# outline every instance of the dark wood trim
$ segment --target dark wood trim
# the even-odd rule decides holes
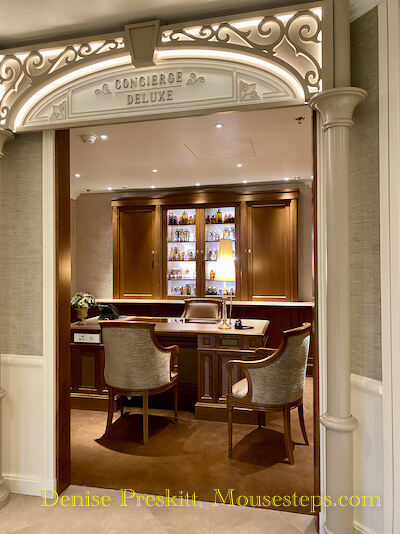
[[[56,401],[57,405],[56,414],[56,484],[58,493],[62,492],[71,484],[71,467],[70,458],[71,454],[70,435],[70,392],[71,378],[70,319],[71,262],[70,239],[70,137],[69,130],[61,130],[55,132],[55,170],[56,236],[56,359]]]
[[[119,248],[120,241],[119,230],[120,226],[119,221],[119,216],[120,210],[114,206],[112,209],[113,241],[113,298],[119,298],[120,292],[119,282],[120,280],[120,266],[119,257],[120,259]]]
[[[228,206],[233,203],[239,203],[243,200],[248,202],[264,200],[273,201],[291,200],[299,198],[299,191],[295,189],[287,189],[278,191],[242,192],[228,191],[224,190],[214,191],[209,191],[201,190],[173,193],[166,195],[157,195],[145,197],[139,197],[115,199],[110,203],[114,207],[147,206],[156,204],[164,206],[185,207],[189,204],[198,204],[205,208],[205,204],[212,204],[224,205]],[[221,203],[221,198],[225,200]]]

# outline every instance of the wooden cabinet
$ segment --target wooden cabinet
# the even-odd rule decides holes
[[[282,300],[297,301],[297,295],[297,212],[296,204],[292,200],[276,202],[250,202],[247,206],[248,215],[247,246],[245,253],[247,253],[248,277],[248,294],[251,299],[258,300]]]
[[[113,201],[114,277],[114,298],[155,298],[176,299],[194,296],[221,296],[223,283],[213,281],[218,241],[225,236],[232,240],[236,263],[236,282],[227,283],[236,298],[242,300],[264,300],[297,301],[297,190],[255,192],[201,191],[174,194],[151,198],[127,198]]]
[[[157,213],[156,206],[149,206],[125,207],[114,211],[114,292],[120,298],[157,298],[159,294],[159,258],[158,248],[159,240],[157,224]]]

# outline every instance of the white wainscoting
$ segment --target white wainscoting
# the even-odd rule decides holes
[[[352,413],[359,423],[359,427],[354,433],[354,494],[360,496],[379,496],[383,505],[383,418],[382,383],[372,379],[353,374],[351,378],[352,386]],[[354,511],[354,526],[357,532],[364,534],[381,534],[383,526],[383,506],[379,507],[357,507]]]
[[[44,360],[42,356],[7,354],[1,354],[1,368],[2,384],[8,395],[3,400],[2,410],[3,416],[2,448],[3,458],[3,475],[11,492],[40,496],[42,488],[55,489],[55,480],[48,480],[49,470],[45,460],[52,462],[50,458],[45,458],[43,453],[48,437],[49,423],[46,419],[47,411],[44,405],[43,385]]]

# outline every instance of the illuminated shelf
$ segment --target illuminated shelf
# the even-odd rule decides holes
[[[168,244],[180,244],[189,243],[194,244],[197,242],[195,241],[167,241]]]
[[[212,225],[228,226],[229,225],[233,226],[237,223],[233,222],[227,222],[223,223],[225,222],[219,223],[210,223],[212,222],[208,223],[206,221],[206,226],[211,225]]]

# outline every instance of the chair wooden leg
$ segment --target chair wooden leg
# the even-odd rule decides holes
[[[143,393],[143,442],[145,445],[148,444],[148,392]]]
[[[105,436],[106,438],[109,437],[110,432],[112,424],[113,416],[113,399],[114,395],[113,394],[112,388],[108,387],[109,392],[108,409],[108,414],[106,427]]]
[[[174,423],[177,424],[178,420],[178,385],[177,383],[174,389]]]
[[[284,426],[284,436],[287,455],[289,460],[290,464],[294,464],[293,444],[291,435],[290,416],[290,408],[286,405],[283,412]]]
[[[304,417],[303,403],[298,406],[298,413],[301,429],[304,440],[306,445],[309,445],[308,437],[307,436],[305,424]]]
[[[257,412],[258,418],[258,429],[260,430],[262,428],[263,418],[263,412],[259,411]]]
[[[228,398],[228,454],[231,458],[232,454],[232,450],[233,432],[233,408],[231,402],[230,403]]]
[[[120,397],[121,408],[120,406],[120,414],[122,418],[124,412],[124,410],[123,412],[124,406],[124,397],[122,394]]]

